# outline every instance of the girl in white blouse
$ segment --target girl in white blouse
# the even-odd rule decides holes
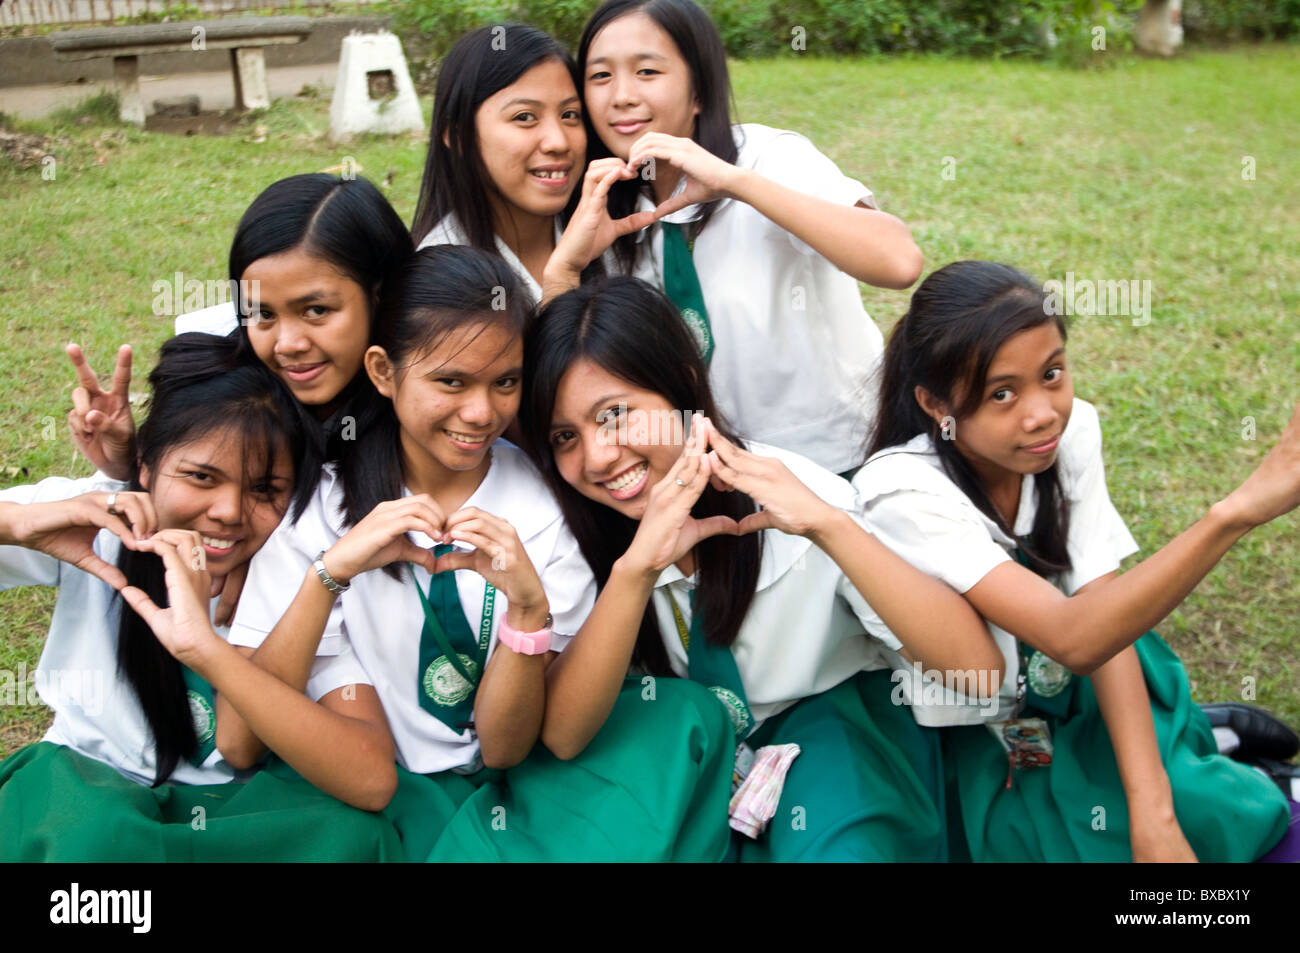
[[[401,855],[395,833],[382,819],[342,805],[284,767],[251,775],[229,762],[225,754],[237,734],[255,730],[290,764],[326,792],[372,812],[387,803],[396,780],[383,748],[388,733],[368,678],[349,652],[312,665],[303,695],[280,682],[233,650],[211,626],[209,596],[226,575],[248,562],[274,528],[288,504],[307,435],[297,404],[264,367],[238,359],[236,341],[193,333],[168,341],[151,376],[152,410],[138,432],[139,481],[52,479],[0,493],[0,585],[55,585],[61,590],[35,679],[42,698],[56,713],[43,742],[23,750],[0,766],[0,855],[9,860],[328,859],[374,860]],[[328,761],[315,756],[322,745],[335,751]]]
[[[935,860],[944,858],[943,809],[936,739],[890,702],[889,657],[902,651],[934,668],[983,671],[983,682],[996,692],[1001,658],[983,626],[954,591],[914,570],[862,531],[849,484],[798,455],[739,440],[717,414],[697,345],[670,301],[639,279],[624,277],[593,282],[557,298],[544,310],[526,342],[526,398],[520,421],[532,455],[552,487],[602,590],[587,625],[548,672],[543,742],[561,758],[577,755],[602,726],[630,666],[662,685],[684,677],[710,688],[730,715],[742,773],[751,749],[776,744],[800,745],[768,833],[738,847],[743,859],[814,859]],[[868,602],[897,626],[883,642],[865,635]]]
[[[708,14],[691,0],[607,0],[590,16],[579,42],[578,61],[593,161],[624,160],[630,174],[611,183],[608,205],[611,218],[652,211],[662,223],[616,240],[611,250],[616,270],[643,278],[666,292],[697,335],[722,412],[748,437],[797,452],[836,473],[853,467],[870,422],[874,390],[861,385],[878,367],[884,341],[861,304],[858,281],[889,288],[908,288],[919,276],[922,257],[903,221],[878,209],[871,190],[848,176],[801,134],[756,124],[731,124],[731,92],[723,44]]]
[[[966,260],[937,270],[919,286],[886,351],[879,422],[870,460],[854,479],[872,532],[911,562],[962,592],[992,627],[1003,650],[1008,677],[998,706],[975,706],[964,699],[927,692],[925,674],[900,664],[898,689],[922,724],[945,725],[945,750],[956,779],[948,794],[957,800],[970,855],[977,860],[1253,860],[1276,843],[1287,827],[1287,802],[1263,775],[1218,755],[1207,720],[1191,701],[1182,664],[1150,629],[1171,612],[1243,534],[1300,504],[1300,416],[1294,416],[1278,443],[1252,475],[1182,535],[1122,576],[1119,562],[1138,548],[1107,496],[1097,410],[1076,398],[1065,352],[1065,327],[1036,282],[1009,266]]]
[[[389,809],[411,860],[710,859],[713,826],[693,807],[696,790],[713,791],[725,770],[715,712],[693,713],[665,695],[624,733],[634,739],[655,730],[651,747],[675,754],[650,762],[629,762],[612,742],[567,766],[534,747],[546,708],[545,671],[584,624],[595,597],[595,581],[544,482],[520,451],[499,437],[515,416],[522,387],[523,331],[532,314],[531,300],[503,260],[479,249],[444,245],[421,249],[393,275],[382,296],[364,366],[379,396],[359,411],[355,439],[323,474],[316,494],[299,520],[284,522],[254,562],[232,632],[232,643],[258,649],[258,658],[293,686],[301,684],[313,656],[352,648],[372,677],[393,733],[401,769],[398,794]],[[659,795],[629,784],[628,774],[653,776]]]
[[[605,197],[614,182],[635,177],[622,160],[607,157],[587,167],[587,139],[573,61],[560,43],[539,29],[519,23],[481,27],[462,36],[443,59],[435,92],[429,146],[412,233],[419,247],[441,244],[469,245],[502,257],[516,273],[534,304],[544,298],[548,270],[564,276],[571,266],[576,277],[616,239],[656,220],[654,212],[635,213],[615,222],[605,212]]]

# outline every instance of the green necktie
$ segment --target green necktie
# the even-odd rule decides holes
[[[664,292],[679,310],[688,327],[697,340],[705,364],[710,361],[714,347],[710,323],[699,279],[693,262],[692,251],[679,224],[662,222],[663,232]]]
[[[495,601],[495,589],[490,584],[486,586],[482,621],[477,642],[461,607],[454,571],[432,573],[427,597],[412,574],[425,617],[420,639],[417,693],[422,708],[456,731],[461,731],[472,726],[475,695],[485,666]],[[450,545],[435,547],[434,556],[440,556],[452,550]]]

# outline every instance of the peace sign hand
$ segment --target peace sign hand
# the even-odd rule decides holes
[[[108,476],[125,482],[135,474],[135,428],[129,404],[132,353],[129,344],[119,348],[110,391],[104,391],[80,348],[76,343],[69,343],[65,350],[75,369],[79,383],[72,393],[73,407],[68,416],[69,426],[75,445],[91,463]]]
[[[747,516],[738,525],[741,534],[771,528],[793,535],[812,536],[820,532],[838,511],[803,484],[782,462],[774,458],[757,455],[737,447],[724,438],[707,418],[702,422],[710,449],[708,456],[718,481],[727,489],[738,489],[752,498],[762,509]]]
[[[697,414],[692,417],[691,434],[677,460],[666,476],[651,489],[648,502],[631,545],[623,558],[632,568],[648,574],[655,574],[681,559],[701,540],[720,534],[736,535],[741,529],[733,518],[721,515],[698,519],[691,516],[691,510],[709,484],[712,462],[704,453],[706,435],[705,418]]]
[[[1300,403],[1296,404],[1290,419],[1282,434],[1252,474],[1225,499],[1248,528],[1262,525],[1300,506]]]

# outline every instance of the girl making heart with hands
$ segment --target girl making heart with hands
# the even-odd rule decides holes
[[[391,825],[354,807],[376,811],[391,797],[395,782],[388,730],[369,680],[350,653],[308,662],[307,679],[295,690],[258,668],[223,639],[212,616],[215,592],[257,552],[286,511],[302,463],[307,425],[296,402],[266,368],[240,360],[232,339],[192,333],[168,341],[150,378],[152,405],[134,443],[139,455],[132,481],[51,479],[0,493],[0,586],[51,585],[60,590],[35,682],[56,716],[46,737],[0,765],[0,858],[7,860],[377,860],[401,853]],[[251,772],[231,754],[253,730],[283,759],[274,770]],[[191,826],[199,815],[214,823]]]
[[[849,177],[802,135],[757,124],[731,123],[731,92],[723,43],[708,15],[691,0],[607,0],[592,14],[579,41],[578,62],[592,157],[616,157],[627,162],[626,174],[611,183],[607,214],[616,222],[633,213],[650,213],[660,220],[653,227],[615,239],[609,257],[618,272],[639,276],[665,292],[694,331],[722,411],[746,436],[800,453],[836,473],[855,466],[875,408],[863,405],[858,385],[879,367],[884,341],[860,303],[858,281],[895,290],[909,287],[921,273],[921,255],[904,222],[878,209],[871,190]]]
[[[657,219],[655,212],[640,212],[614,221],[605,209],[605,197],[613,182],[637,176],[621,159],[607,157],[587,165],[587,138],[574,65],[561,43],[533,26],[510,24],[481,27],[462,36],[448,53],[439,72],[425,169],[412,231],[421,248],[436,244],[469,245],[502,257],[515,272],[533,303],[576,284],[590,264],[616,239],[647,226]]]
[[[653,747],[684,754],[658,763],[630,763],[617,743],[595,744],[570,766],[535,748],[547,700],[545,670],[584,625],[595,596],[595,581],[546,486],[521,451],[500,438],[516,414],[522,389],[523,333],[532,316],[530,298],[502,258],[473,248],[447,245],[423,248],[398,268],[384,291],[363,365],[377,397],[358,407],[353,444],[322,472],[318,489],[297,523],[284,522],[257,557],[232,630],[232,643],[257,648],[255,659],[293,686],[301,685],[313,657],[351,647],[373,680],[393,735],[398,763],[398,790],[387,810],[412,860],[705,859],[712,843],[690,801],[702,774],[723,768],[719,746],[706,747],[702,720],[678,718],[670,693],[635,722],[632,737],[653,735]],[[641,774],[685,798],[642,799]]]
[[[803,749],[789,772],[771,829],[764,838],[735,845],[743,859],[941,859],[945,854],[937,740],[890,701],[890,650],[905,652],[930,668],[984,671],[983,684],[998,689],[1001,660],[987,631],[954,591],[925,577],[872,539],[858,524],[850,485],[794,453],[739,441],[719,419],[698,349],[670,301],[637,278],[613,278],[583,286],[552,301],[526,339],[524,434],[602,588],[588,623],[548,671],[543,742],[561,757],[574,757],[600,731],[630,665],[650,676],[678,676],[710,691],[730,716],[734,747],[797,744]],[[897,623],[897,640],[882,643],[865,635],[869,606]],[[797,807],[803,823],[789,823]]]

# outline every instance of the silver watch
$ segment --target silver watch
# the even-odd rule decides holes
[[[331,592],[336,594],[345,592],[350,589],[350,584],[345,585],[339,583],[330,575],[323,562],[324,550],[321,550],[313,563],[313,568],[324,586]]]

